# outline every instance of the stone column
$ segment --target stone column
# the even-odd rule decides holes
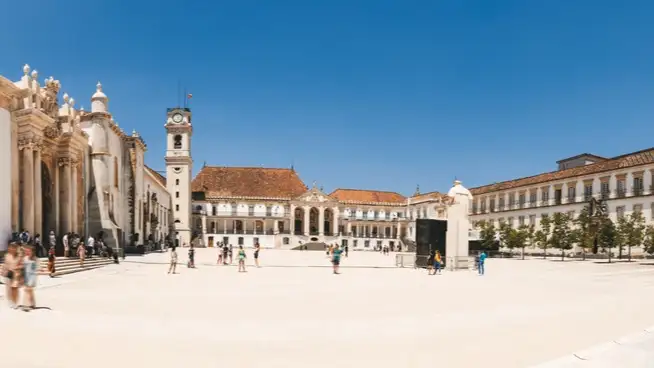
[[[320,236],[323,236],[324,234],[324,214],[325,208],[323,207],[319,207],[319,216],[318,223],[319,221],[318,231]]]
[[[224,223],[223,234],[227,234],[227,221],[225,218]]]
[[[304,219],[303,223],[304,227],[304,234],[305,236],[309,236],[310,230],[310,223],[309,225],[310,219],[310,207],[306,206],[303,207],[304,211]]]
[[[19,149],[17,128],[11,121],[11,117],[8,110],[4,110],[0,105],[0,126],[5,127],[9,127],[11,130],[11,141],[10,139],[11,154],[3,157],[4,159],[11,158],[9,163],[11,180],[10,184],[11,212],[11,230],[15,231],[19,231],[19,225],[20,221],[19,214],[20,192],[20,153]],[[5,160],[3,165],[8,164]]]
[[[78,175],[78,162],[76,159],[72,159],[70,163],[70,171],[71,189],[69,204],[70,202],[70,223],[73,231],[77,233],[81,233],[81,232],[78,226],[78,186],[77,173]],[[88,234],[83,234],[84,237]],[[149,222],[149,218],[147,221]]]
[[[205,215],[202,215],[201,219],[202,225],[202,233],[205,234],[207,233],[207,220]]]
[[[32,145],[31,143],[23,145],[21,148],[23,157],[23,163],[22,204],[23,210],[22,214],[23,220],[23,228],[33,233],[35,232],[34,215],[34,161]]]
[[[18,175],[18,160],[17,139],[9,110],[12,98],[0,92],[0,132],[0,147],[3,151],[0,155],[0,166],[5,170],[4,175],[0,180],[0,198],[3,198],[2,205],[0,209],[0,236],[3,240],[0,244],[0,251],[7,250],[7,244],[6,240],[10,239],[12,230],[15,230],[18,225],[18,193],[19,188]]]
[[[352,230],[352,226],[351,222],[348,221],[346,225],[346,234],[347,236],[351,236]]]
[[[63,176],[59,186],[64,188],[60,200],[60,205],[61,227],[60,231],[62,234],[73,231],[71,220],[71,190],[70,192],[71,184],[71,171],[70,160],[67,158],[60,158],[58,162],[59,166],[63,167]],[[97,189],[101,191],[101,188]]]
[[[63,235],[63,231],[61,227],[60,212],[60,182],[59,184],[60,177],[60,173],[59,175],[60,170],[57,164],[54,167],[54,197],[53,201],[54,207],[54,229],[55,233],[58,237]]]
[[[338,236],[342,235],[340,231],[339,211],[338,207],[334,207],[333,209],[332,207],[332,233]]]
[[[41,154],[40,147],[35,146],[33,151],[34,153],[34,172],[33,170],[34,178],[33,192],[34,204],[34,234],[38,233],[41,234],[41,240],[45,239],[45,234],[47,233],[43,227],[42,221],[43,217],[42,194],[42,183],[41,160]]]
[[[397,230],[395,231],[397,231],[396,238],[399,239],[401,238],[401,224],[399,221],[396,226]]]
[[[294,235],[295,233],[295,220],[294,216],[295,210],[295,206],[291,205],[292,206],[289,206],[290,211],[289,216],[289,230],[291,235]]]

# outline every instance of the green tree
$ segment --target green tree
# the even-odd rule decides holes
[[[515,229],[514,229],[507,223],[504,222],[500,224],[498,235],[500,243],[502,247],[509,249],[512,253],[515,244],[513,240],[514,234]]]
[[[631,261],[631,250],[632,246],[640,246],[643,244],[645,233],[645,221],[641,211],[634,211],[630,215],[624,216],[618,219],[616,240],[619,247],[619,258],[622,258],[622,250],[625,245],[628,249],[628,261]]]
[[[650,254],[654,253],[654,225],[647,225],[644,230],[644,235],[643,246],[645,251]]]
[[[530,236],[533,237],[534,228],[532,224],[528,226],[523,224],[514,232],[513,236],[514,246],[517,248],[521,248],[521,259],[524,260],[525,256],[525,247],[529,244]]]
[[[547,258],[547,250],[550,239],[551,234],[552,222],[550,216],[544,214],[541,218],[540,223],[540,227],[541,229],[536,232],[535,236],[537,245],[544,251],[543,259]]]
[[[561,260],[565,260],[565,251],[572,249],[572,241],[573,239],[571,235],[572,231],[571,226],[572,220],[570,215],[558,212],[555,212],[552,218],[552,228],[549,242],[551,247],[561,250]]]
[[[598,244],[604,252],[608,252],[608,262],[611,263],[612,253],[611,248],[615,247],[615,241],[617,236],[616,227],[612,220],[606,216],[599,219],[598,240]]]
[[[492,221],[481,221],[478,225],[480,232],[480,239],[481,247],[485,250],[491,250],[495,248],[497,231]]]
[[[580,212],[579,216],[574,221],[575,227],[572,234],[573,242],[582,248],[582,259],[585,260],[587,251],[593,248],[595,239],[597,232],[597,227],[593,224],[594,221],[591,215],[588,207],[584,207]]]

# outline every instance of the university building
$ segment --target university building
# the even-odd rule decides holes
[[[134,242],[141,245],[148,239],[160,240],[167,236],[171,225],[171,200],[164,177],[144,164],[144,156],[147,146],[136,130],[129,134],[119,127],[109,110],[109,100],[99,82],[92,94],[90,112],[76,106],[76,101],[62,90],[62,84],[51,76],[39,83],[39,73],[25,64],[21,77],[16,82],[0,75],[0,167],[6,175],[0,178],[0,194],[5,200],[0,208],[0,239],[9,239],[12,232],[24,229],[44,237],[52,230],[59,236],[67,232],[75,232],[83,236],[94,235],[103,230],[105,242],[113,248]],[[7,242],[0,242],[3,249]]]
[[[471,208],[470,218],[473,223],[483,220],[493,222],[496,227],[503,222],[515,227],[533,224],[538,228],[542,216],[560,212],[577,216],[584,206],[593,198],[605,201],[610,218],[615,222],[620,217],[635,211],[642,212],[647,223],[653,222],[654,200],[654,147],[644,150],[609,158],[588,154],[583,154],[558,161],[558,170],[533,176],[491,184],[470,189],[474,199]]]

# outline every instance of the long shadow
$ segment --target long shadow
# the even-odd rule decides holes
[[[31,308],[31,310],[53,310],[49,307],[41,306],[36,306],[38,307]],[[23,305],[18,305],[18,308],[25,308],[25,306]]]
[[[274,265],[266,264],[261,266],[264,268],[332,268],[332,265]],[[401,267],[391,266],[347,266],[341,264],[339,268],[364,269],[401,269]],[[131,261],[122,261],[125,263],[141,264],[152,265],[169,265],[169,262],[161,262],[135,261],[129,260]],[[238,264],[221,265],[206,263],[198,263],[195,265],[202,266],[224,267],[227,266],[236,267]],[[247,267],[256,267],[251,265],[247,265]],[[183,268],[186,265],[182,265]],[[180,266],[178,263],[178,267]]]

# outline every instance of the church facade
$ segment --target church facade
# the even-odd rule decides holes
[[[108,109],[108,100],[99,82],[91,99],[91,112],[76,108],[74,99],[66,94],[60,95],[61,83],[52,77],[46,78],[42,84],[38,81],[39,73],[25,64],[22,77],[16,82],[0,75],[0,128],[4,134],[0,134],[1,165],[9,175],[0,178],[0,192],[7,200],[0,209],[0,237],[9,238],[12,232],[25,229],[34,234],[46,234],[53,231],[59,236],[67,232],[74,232],[84,236],[95,235],[102,230],[107,246],[118,247],[133,243],[141,244],[147,239],[161,239],[166,236],[171,225],[171,200],[167,190],[165,178],[146,166],[143,160],[147,147],[144,141],[135,130],[128,135],[116,123]]]

